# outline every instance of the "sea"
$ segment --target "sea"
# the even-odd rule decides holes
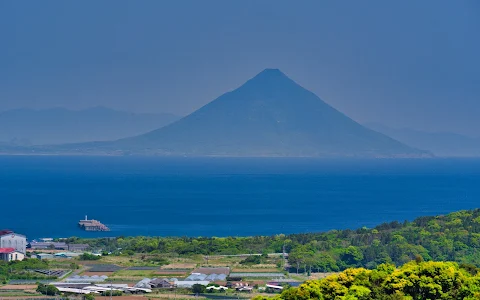
[[[444,214],[460,210],[480,207],[480,159],[408,159],[328,160],[304,158],[217,158],[160,157],[30,156],[0,156],[0,229],[11,229],[32,239],[47,237],[182,236],[243,236],[317,232],[339,229],[371,228],[383,222],[412,220],[419,216]],[[97,219],[111,228],[110,232],[86,232],[78,228],[78,221],[86,216],[90,219]]]

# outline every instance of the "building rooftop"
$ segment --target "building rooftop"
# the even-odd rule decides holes
[[[14,232],[10,230],[0,230],[0,236],[7,235],[7,234],[11,234]]]
[[[41,247],[45,246],[47,247],[51,245],[53,245],[57,247],[60,246],[66,246],[68,245],[64,242],[32,242],[29,244],[33,247]]]
[[[12,234],[16,236],[20,236],[25,237],[24,235],[18,234],[11,230],[5,229],[1,230],[0,231],[0,237],[6,235]]]
[[[15,248],[0,248],[0,254],[6,254],[10,253],[15,252]]]

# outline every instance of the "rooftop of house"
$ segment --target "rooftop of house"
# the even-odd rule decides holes
[[[64,242],[32,242],[30,243],[32,247],[35,246],[48,246],[52,245],[57,246],[64,246],[68,245]]]
[[[0,254],[8,254],[16,251],[15,248],[0,248]]]
[[[14,231],[3,229],[5,230],[0,230],[0,236],[6,235],[8,234],[12,234],[13,232]]]
[[[150,281],[150,283],[156,284],[166,282],[166,283],[170,283],[170,281],[164,278],[156,278]]]
[[[7,235],[11,235],[25,237],[24,235],[16,233],[14,231],[6,229],[2,229],[4,230],[0,230],[0,237]]]

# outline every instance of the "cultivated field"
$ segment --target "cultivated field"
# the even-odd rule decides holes
[[[5,286],[0,286],[0,290],[36,290],[37,286],[38,285],[3,285]]]

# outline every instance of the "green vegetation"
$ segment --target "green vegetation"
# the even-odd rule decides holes
[[[265,254],[259,255],[253,255],[249,256],[240,262],[240,264],[246,265],[263,264],[267,263],[267,261],[268,255],[264,253]]]
[[[104,291],[103,293],[102,291],[102,296],[122,296],[123,294],[123,292],[119,291]]]
[[[196,238],[188,237],[120,237],[113,239],[93,239],[80,241],[90,244],[93,248],[112,252],[114,256],[137,253],[149,253],[153,255],[187,256],[198,255],[264,253],[263,250],[270,253],[281,253],[284,246],[289,255],[288,261],[294,271],[335,272],[355,267],[363,267],[371,270],[383,263],[401,265],[418,257],[426,261],[453,261],[480,266],[480,253],[476,250],[480,245],[480,209],[468,211],[460,211],[444,216],[418,218],[412,222],[397,222],[385,223],[371,229],[365,228],[354,230],[333,230],[328,232],[267,236],[214,238],[200,237]],[[243,264],[257,263],[256,257],[244,259]]]
[[[369,270],[362,268],[348,269],[338,274],[332,275],[324,279],[308,281],[298,287],[285,290],[281,294],[271,298],[260,296],[253,298],[257,300],[271,299],[294,300],[314,299],[329,300],[365,300],[369,299],[392,300],[409,299],[407,300],[462,299],[471,300],[480,298],[480,276],[472,274],[455,263],[451,262],[422,262],[418,260],[406,264],[397,270],[393,265],[385,264],[379,265],[375,270]]]
[[[47,285],[39,283],[37,288],[36,291],[44,295],[52,296],[61,294],[60,293],[59,291],[55,286],[51,285]]]
[[[22,261],[14,261],[8,262],[0,261],[0,279],[2,283],[6,283],[9,279],[36,279],[40,280],[51,279],[55,279],[55,277],[48,276],[33,272],[30,270],[39,269],[49,269],[49,262],[36,259],[26,259]]]
[[[205,293],[206,291],[206,286],[199,284],[194,284],[192,287],[192,291],[194,294],[198,294]]]
[[[83,253],[83,254],[79,256],[80,261],[81,260],[88,261],[98,260],[102,258],[101,257],[100,255],[95,255],[87,253]]]
[[[24,299],[33,299],[30,297],[35,296],[40,296],[42,295],[34,291],[29,291],[13,290],[9,290],[1,289],[0,292],[0,299],[20,299],[21,296],[23,300]]]

